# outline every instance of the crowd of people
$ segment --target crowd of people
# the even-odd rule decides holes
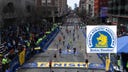
[[[34,51],[34,47],[36,47],[36,42],[39,38],[43,37],[43,34],[44,36],[46,31],[51,29],[50,25],[46,27],[44,27],[39,24],[34,24],[30,25],[28,24],[18,25],[14,24],[4,28],[2,28],[1,33],[1,42],[2,44],[0,46],[0,72],[5,72],[7,68],[8,69],[9,68],[9,64],[16,56],[17,55],[22,51],[24,50],[32,52],[31,53],[32,55]]]
[[[118,38],[119,37],[128,35],[128,30],[126,25],[122,24],[120,24],[119,26],[118,24],[117,33]]]

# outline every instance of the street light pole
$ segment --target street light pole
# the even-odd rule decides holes
[[[55,23],[55,19],[54,10],[54,6],[52,12],[53,19],[53,23]]]
[[[47,0],[45,0],[45,7],[46,11],[45,15],[46,13],[46,19],[47,17],[47,13],[48,11],[47,6],[48,8],[47,4]]]
[[[0,27],[0,44],[1,46],[1,42],[2,38],[1,37],[2,37],[1,33],[2,35],[1,31],[2,33],[1,29],[1,25]]]
[[[52,6],[53,4],[52,11],[53,23],[55,23],[55,4],[55,0],[54,0],[54,4],[53,2]]]
[[[45,17],[47,21],[47,13],[48,11],[47,6],[48,8],[47,4],[47,0],[45,0]],[[48,28],[48,25],[46,23],[46,28]]]

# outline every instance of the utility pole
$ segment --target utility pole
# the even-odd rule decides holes
[[[52,1],[54,1],[52,5],[53,5],[52,10],[52,11],[53,23],[55,23],[55,0]]]
[[[55,18],[54,7],[53,8],[52,13],[53,19],[53,23],[55,23]]]
[[[47,13],[48,11],[47,6],[48,8],[47,4],[47,0],[45,0],[45,5],[46,13],[45,11],[46,17],[47,19]]]
[[[2,38],[1,37],[2,37],[1,33],[2,35],[1,31],[2,33],[1,28],[1,24],[0,26],[0,46],[2,43],[1,42]]]
[[[47,2],[48,4],[47,0],[45,0],[45,15],[46,21],[48,17],[47,18],[48,14],[48,9]],[[48,28],[48,24],[46,24],[46,28]]]

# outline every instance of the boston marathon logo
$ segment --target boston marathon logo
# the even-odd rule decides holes
[[[90,53],[115,53],[116,51],[117,42],[116,31],[116,26],[87,26],[87,52]]]

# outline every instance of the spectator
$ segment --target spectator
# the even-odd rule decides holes
[[[5,56],[3,59],[2,57],[2,62],[3,72],[5,72],[7,68],[7,58]]]
[[[0,72],[2,72],[2,54],[0,54]]]

